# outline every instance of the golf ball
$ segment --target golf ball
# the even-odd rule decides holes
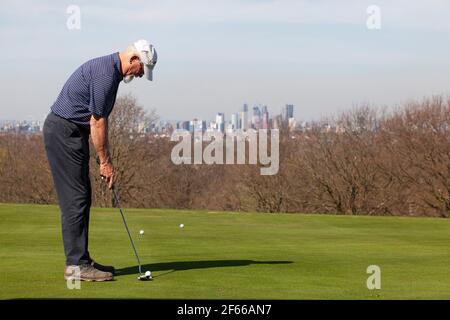
[[[184,227],[184,224],[180,224],[179,227],[182,228]]]
[[[145,274],[146,277],[151,277],[151,272],[150,271],[146,271]]]
[[[142,235],[144,234],[144,230],[140,230],[139,234],[140,232],[140,235]]]

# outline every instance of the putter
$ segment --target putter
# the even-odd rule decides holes
[[[139,271],[139,275],[138,280],[152,280],[152,278],[151,274],[147,275],[149,274],[142,273],[141,261],[134,245],[133,239],[131,236],[131,234],[126,221],[125,219],[125,215],[123,213],[122,206],[120,205],[119,198],[117,195],[116,188],[113,186],[112,188],[113,196],[122,217],[123,223],[125,225],[125,229],[127,229],[128,237],[130,238],[131,246],[133,247],[134,255],[135,255],[138,262]]]
[[[151,274],[147,275],[144,273],[142,273],[141,263],[131,235],[125,219],[123,211],[121,207],[117,193],[114,186],[113,185],[112,190],[112,191],[115,201],[120,212],[127,232],[133,249],[138,263],[138,269],[139,273],[138,280],[144,281],[147,280],[152,280],[152,278]]]
[[[136,249],[130,232],[126,222],[124,214],[119,201],[119,198],[116,192],[114,185],[113,184],[112,190],[113,196],[115,200],[116,204],[119,209],[120,212],[129,238],[133,249],[137,260],[138,262],[138,269],[139,273],[138,280],[144,281],[147,280],[151,280],[153,279],[151,273],[147,275],[142,273],[142,270],[140,260]],[[99,157],[96,157],[96,161],[98,165],[100,165],[100,161]],[[104,178],[102,175],[101,177],[102,181]]]

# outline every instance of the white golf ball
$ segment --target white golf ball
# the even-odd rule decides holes
[[[182,228],[184,227],[184,224],[180,224],[179,227]]]
[[[143,235],[144,234],[144,230],[140,230],[140,235]]]
[[[151,272],[150,271],[146,271],[145,274],[146,277],[151,277]]]

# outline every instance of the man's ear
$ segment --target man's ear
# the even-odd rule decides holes
[[[140,60],[140,58],[137,54],[133,54],[130,58],[130,61],[129,61],[131,65],[134,61],[139,60]]]

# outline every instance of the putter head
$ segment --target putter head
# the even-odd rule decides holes
[[[144,274],[140,274],[138,278],[138,280],[143,281],[153,280],[152,276],[147,274],[148,275]]]

